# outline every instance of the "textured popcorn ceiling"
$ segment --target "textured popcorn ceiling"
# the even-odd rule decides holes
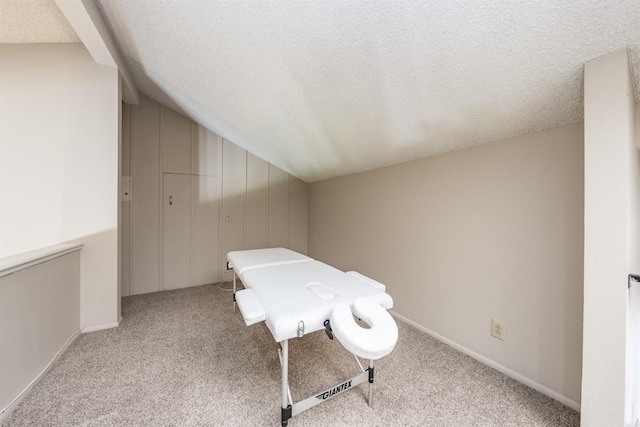
[[[582,76],[584,62],[618,49],[628,48],[635,68],[640,69],[640,1],[565,0],[521,2],[493,0],[465,1],[276,1],[227,1],[96,0],[99,7],[141,92],[173,108],[181,109],[197,121],[262,158],[309,182],[369,169],[568,124],[582,118]],[[26,4],[46,4],[51,2],[29,0]],[[638,72],[634,73],[636,88],[640,86]]]
[[[79,43],[80,41],[75,32],[69,24],[53,0],[0,0],[0,43]]]

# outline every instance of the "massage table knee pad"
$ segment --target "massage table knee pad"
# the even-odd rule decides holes
[[[395,347],[398,337],[398,330],[395,321],[385,309],[377,303],[367,298],[359,297],[353,301],[353,312],[346,303],[337,304],[332,310],[330,318],[331,329],[342,345],[353,354],[364,359],[377,360],[389,354]],[[364,329],[354,321],[354,314],[370,327]]]

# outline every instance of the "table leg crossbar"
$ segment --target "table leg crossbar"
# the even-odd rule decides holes
[[[294,404],[291,395],[288,380],[288,340],[283,340],[279,352],[280,360],[282,367],[282,397],[281,418],[282,426],[287,426],[288,420],[294,416],[350,389],[364,382],[369,382],[369,394],[368,405],[373,408],[373,385],[374,373],[373,360],[370,360],[368,369],[363,369],[358,360],[357,360],[363,372],[348,380],[313,395]]]

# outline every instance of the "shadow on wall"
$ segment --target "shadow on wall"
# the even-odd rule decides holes
[[[118,271],[117,228],[111,229],[73,239],[68,243],[79,243],[83,245],[80,250],[47,257],[41,262],[29,264],[24,268],[0,278],[0,361],[0,410],[5,411],[0,415],[5,418],[13,408],[53,362],[81,331],[86,332],[118,326],[120,303],[118,296]],[[25,258],[33,257],[33,252],[42,253],[41,249],[23,254]],[[60,247],[55,244],[48,253],[59,253]]]
[[[20,269],[0,278],[0,361],[0,410],[6,413],[0,415],[4,418],[26,393],[31,383],[42,375],[56,356],[80,331],[80,280],[81,248],[67,245],[58,245],[45,250],[34,251],[24,254],[25,259],[37,260],[30,263],[23,264]],[[38,258],[34,257],[34,252],[38,254]]]
[[[79,333],[118,326],[120,303],[118,296],[117,228],[104,231],[74,239],[68,243],[78,243],[84,245],[69,252],[68,245],[62,244],[22,254],[25,259],[33,259],[37,256],[38,261],[24,264],[24,268],[0,277],[0,358],[0,402],[1,418],[6,417],[26,393]]]
[[[81,322],[83,333],[117,326],[120,316],[120,302],[118,297],[119,279],[118,250],[118,231],[116,227],[100,232],[72,239],[70,241],[84,244],[81,256],[81,298],[80,302]]]

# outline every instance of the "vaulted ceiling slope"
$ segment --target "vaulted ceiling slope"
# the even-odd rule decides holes
[[[258,156],[309,182],[366,170],[572,123],[582,118],[583,63],[615,50],[628,47],[636,71],[640,68],[640,2],[636,0],[548,0],[518,3],[509,0],[337,1],[223,1],[95,0],[122,54],[140,92],[172,108],[181,110],[198,122]],[[634,72],[636,88],[640,87],[638,72]]]

